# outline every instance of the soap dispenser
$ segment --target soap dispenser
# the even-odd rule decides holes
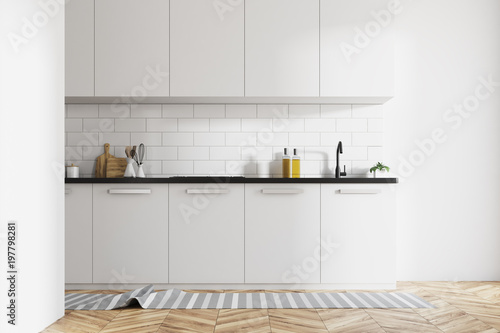
[[[300,178],[300,156],[297,155],[297,148],[294,148],[294,154],[292,158],[292,178]]]
[[[284,148],[284,154],[282,158],[282,177],[285,178],[290,178],[291,160],[290,156],[288,154],[288,149],[286,148]]]

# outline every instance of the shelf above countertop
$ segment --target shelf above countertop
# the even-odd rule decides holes
[[[367,104],[371,105],[378,104],[383,104],[393,98],[388,96],[376,96],[372,97],[356,96],[334,97],[242,97],[143,97],[145,98],[107,96],[99,97],[84,97],[68,96],[64,99],[66,104],[361,104],[359,105]]]
[[[335,178],[287,178],[271,178],[249,177],[229,177],[223,176],[219,177],[215,176],[202,177],[192,176],[184,177],[152,178],[66,178],[64,182],[68,184],[83,183],[104,183],[115,184],[119,183],[130,184],[167,183],[272,183],[280,184],[285,183],[296,184],[312,183],[327,184],[331,183],[352,184],[394,184],[398,183],[398,178],[357,178],[353,177]]]

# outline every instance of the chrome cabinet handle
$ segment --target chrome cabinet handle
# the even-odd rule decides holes
[[[111,194],[150,194],[152,193],[151,189],[108,189],[108,193]]]
[[[263,189],[260,191],[264,194],[300,194],[304,192],[304,190],[302,189]]]
[[[186,192],[188,194],[226,194],[230,192],[228,189],[187,189]]]
[[[382,192],[382,190],[380,189],[340,189],[339,193],[342,194],[378,194]]]

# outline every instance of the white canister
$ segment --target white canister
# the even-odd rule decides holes
[[[66,169],[67,178],[79,178],[79,167],[72,164],[71,166],[67,166]]]

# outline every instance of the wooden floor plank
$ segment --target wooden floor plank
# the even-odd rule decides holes
[[[219,311],[219,315],[216,324],[215,333],[228,333],[239,332],[243,333],[247,332],[260,333],[271,333],[271,330],[268,315],[268,310],[264,309],[225,309]]]
[[[171,310],[160,327],[157,333],[197,333],[214,332],[219,310],[215,309],[192,309],[190,310]]]
[[[376,321],[372,319],[370,315],[368,315],[364,309],[320,309],[322,310],[317,310],[326,327],[330,333],[381,333],[385,332]]]
[[[366,309],[365,311],[381,326],[383,330],[389,333],[412,332],[424,332],[428,333],[437,332],[443,332],[411,309]]]
[[[268,309],[271,331],[274,333],[293,332],[300,333],[328,333],[328,332],[321,318],[315,309]]]
[[[102,333],[114,333],[118,332],[123,333],[156,333],[167,316],[170,310],[160,310],[136,308],[123,309],[113,320],[100,331]]]

